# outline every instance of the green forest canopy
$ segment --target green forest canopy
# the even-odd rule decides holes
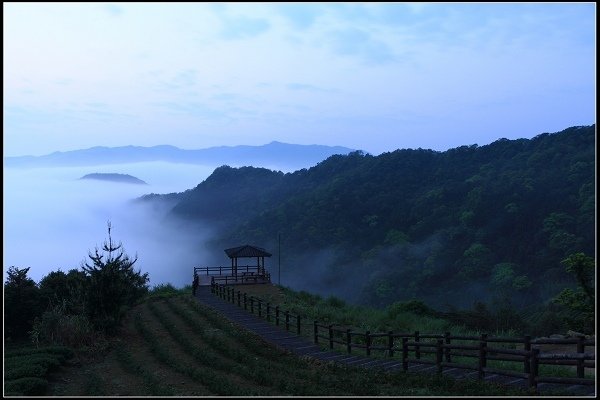
[[[282,267],[286,280],[281,283],[298,289],[337,295],[351,301],[378,306],[411,299],[420,299],[435,307],[465,307],[479,301],[508,301],[518,307],[546,304],[565,287],[576,285],[560,261],[577,252],[593,256],[595,240],[595,125],[570,128],[554,134],[545,133],[530,139],[500,139],[486,146],[463,146],[442,152],[420,149],[404,149],[373,156],[360,151],[330,157],[313,167],[286,174],[262,168],[221,166],[196,187],[180,194],[144,196],[145,201],[166,199],[175,202],[169,217],[195,224],[208,224],[218,231],[209,246],[221,257],[222,249],[244,243],[252,243],[275,250],[279,233],[284,257]]]

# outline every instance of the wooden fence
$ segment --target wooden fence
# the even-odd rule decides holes
[[[249,284],[266,282],[270,282],[271,277],[269,272],[263,271],[263,269],[257,266],[247,266],[238,266],[234,269],[232,266],[204,267],[194,267],[194,276],[199,275],[206,276],[211,278],[211,283],[220,283],[225,285],[232,284]],[[237,271],[237,275],[233,274]]]
[[[519,338],[513,337],[491,337],[484,333],[478,336],[468,336],[452,335],[449,331],[442,334],[425,334],[418,331],[412,332],[360,332],[330,324],[325,325],[298,315],[294,315],[257,297],[248,295],[235,288],[213,282],[210,291],[223,299],[275,324],[284,326],[287,331],[294,331],[299,335],[311,337],[315,344],[320,344],[352,354],[353,349],[364,349],[367,356],[401,357],[403,370],[407,371],[410,362],[436,365],[438,373],[442,373],[444,367],[465,369],[476,371],[479,379],[484,379],[487,374],[496,374],[526,379],[530,387],[535,389],[539,383],[555,383],[577,385],[595,385],[595,378],[585,378],[585,369],[595,369],[595,352],[585,352],[586,348],[595,347],[595,340],[587,339],[583,336],[567,339],[532,338],[527,335]],[[550,376],[540,373],[540,365],[570,366],[575,368],[575,376]],[[541,345],[575,345],[576,353],[550,353],[541,351]]]

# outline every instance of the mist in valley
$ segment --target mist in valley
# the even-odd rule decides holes
[[[82,167],[30,168],[26,169],[4,168],[3,205],[3,248],[4,282],[8,267],[29,268],[28,276],[37,282],[51,271],[79,269],[82,262],[89,262],[88,252],[100,247],[108,238],[107,221],[112,223],[112,240],[122,242],[125,252],[130,256],[139,256],[134,269],[149,273],[150,286],[169,282],[178,288],[191,283],[193,267],[205,264],[205,251],[203,243],[212,234],[208,227],[191,230],[163,218],[167,210],[132,201],[145,194],[152,193],[162,194],[185,191],[196,186],[212,173],[215,167],[159,162]],[[83,175],[95,172],[129,174],[145,181],[149,185],[140,185],[94,180],[79,180]]]

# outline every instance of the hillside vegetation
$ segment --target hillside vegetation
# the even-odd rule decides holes
[[[360,152],[332,156],[311,168],[286,174],[261,168],[222,166],[195,188],[167,197],[174,204],[169,217],[201,226],[208,225],[216,230],[215,240],[205,246],[216,251],[215,260],[222,260],[221,250],[235,244],[252,243],[273,250],[277,249],[277,237],[281,234],[283,285],[324,295],[335,295],[355,303],[383,307],[399,301],[420,300],[435,308],[453,312],[458,308],[481,307],[536,312],[539,318],[550,318],[556,311],[551,300],[565,288],[575,288],[577,282],[561,262],[574,253],[593,256],[595,243],[595,125],[570,128],[554,134],[544,133],[531,139],[501,140],[485,146],[463,146],[443,152],[405,149],[374,156]],[[148,201],[160,201],[162,196],[153,195],[142,198]],[[545,321],[549,327],[560,328],[560,321]]]
[[[446,376],[435,376],[401,372],[385,373],[318,362],[305,358],[300,358],[269,345],[256,336],[238,328],[214,312],[198,303],[190,295],[174,295],[152,297],[132,308],[123,322],[123,329],[111,341],[111,350],[91,362],[78,356],[70,359],[65,365],[36,381],[21,379],[22,384],[10,383],[11,394],[49,395],[54,396],[239,396],[291,396],[378,396],[395,395],[410,396],[447,395],[461,396],[470,395],[524,395],[525,391],[472,380],[458,381]],[[16,359],[17,352],[12,352],[11,359]],[[26,386],[29,381],[38,385]]]

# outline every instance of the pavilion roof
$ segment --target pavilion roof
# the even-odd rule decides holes
[[[227,249],[224,250],[229,258],[254,257],[269,257],[273,256],[263,248],[250,245],[246,244],[246,245],[236,247]]]

